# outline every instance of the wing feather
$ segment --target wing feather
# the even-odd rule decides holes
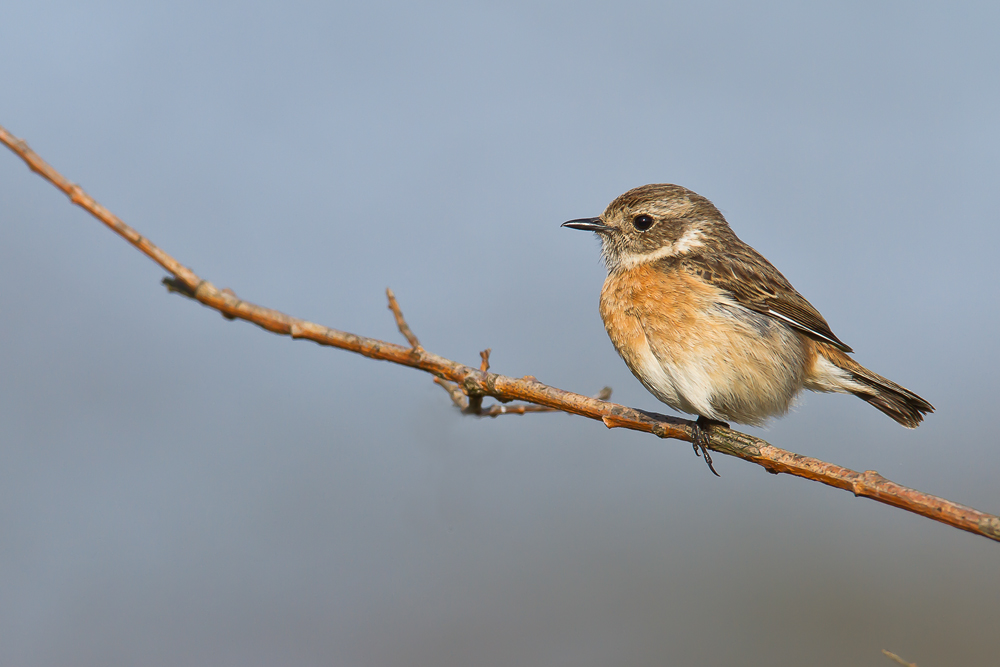
[[[690,273],[730,293],[743,306],[784,322],[805,334],[827,343],[844,352],[852,352],[851,348],[845,344],[833,333],[825,319],[802,295],[798,293],[781,273],[762,256],[749,246],[740,243],[721,252],[717,251],[702,255],[689,255],[681,259],[681,266]]]

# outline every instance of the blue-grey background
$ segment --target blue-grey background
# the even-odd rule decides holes
[[[617,402],[661,410],[618,359],[603,330],[596,305],[604,273],[594,238],[558,227],[566,219],[598,214],[618,193],[647,182],[679,182],[714,200],[742,238],[762,252],[820,309],[864,364],[927,397],[938,409],[918,431],[907,431],[856,398],[813,394],[761,435],[778,446],[862,470],[989,511],[1000,511],[996,430],[1000,133],[1000,11],[995,3],[853,2],[825,8],[797,3],[428,3],[6,2],[0,32],[0,123],[113,211],[202,276],[246,299],[344,330],[400,342],[383,293],[391,285],[426,348],[468,364],[492,346],[494,370],[586,393],[611,385]],[[886,665],[882,647],[926,667],[995,661],[1000,612],[1000,545],[851,495],[717,455],[718,480],[689,447],[559,414],[480,420],[460,417],[427,374],[268,334],[164,291],[160,270],[4,151],[0,168],[0,664],[20,665]]]

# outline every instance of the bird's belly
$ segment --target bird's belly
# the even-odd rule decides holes
[[[635,376],[661,401],[680,411],[726,421],[760,425],[770,416],[783,415],[802,386],[808,348],[800,335],[781,322],[741,306],[723,292],[683,274],[672,275],[655,274],[652,280],[640,275],[627,280],[609,278],[601,297],[601,311],[610,339]],[[644,266],[628,273],[640,273]]]

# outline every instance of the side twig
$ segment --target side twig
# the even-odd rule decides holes
[[[333,329],[239,299],[231,290],[220,290],[171,257],[95,201],[78,186],[68,181],[22,142],[0,127],[0,141],[25,161],[29,167],[69,196],[75,202],[173,275],[163,280],[166,287],[218,311],[227,318],[246,320],[272,332],[335,347],[431,373],[459,405],[458,392],[469,399],[463,411],[483,415],[481,403],[486,395],[503,402],[519,400],[539,406],[602,421],[608,428],[626,428],[690,442],[695,438],[695,422],[626,407],[541,384],[534,377],[512,378],[483,370],[463,365],[422,349],[406,325],[393,296],[389,307],[398,314],[397,325],[410,343],[410,348]],[[1000,517],[896,484],[873,471],[859,472],[776,448],[763,440],[726,428],[712,428],[706,446],[712,450],[758,464],[773,473],[785,473],[843,489],[1000,542]]]
[[[419,341],[406,322],[393,292],[391,289],[387,288],[386,292],[389,304],[389,308],[393,313],[398,329],[410,344],[412,351],[422,351]]]
[[[904,667],[917,667],[916,663],[907,662],[899,656],[887,650],[882,649],[882,653],[889,659],[895,663]]]

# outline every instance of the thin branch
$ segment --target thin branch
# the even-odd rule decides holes
[[[495,418],[504,415],[521,415],[530,413],[561,412],[561,409],[539,405],[525,404],[507,405],[503,403],[497,403],[486,409],[481,408],[477,411],[471,411],[468,400],[457,384],[435,377],[434,382],[446,390],[456,406],[462,413],[482,417]],[[602,401],[607,401],[612,395],[611,387],[605,387],[592,398]]]
[[[456,407],[457,407],[464,413],[468,408],[468,400],[457,384],[450,382],[439,377],[434,377],[433,381],[444,389],[448,393]]]
[[[423,370],[455,385],[469,400],[468,409],[488,395],[502,402],[518,400],[601,421],[610,428],[624,428],[651,433],[661,438],[673,438],[689,442],[694,438],[694,422],[626,407],[544,385],[532,377],[517,379],[466,366],[429,352],[412,343],[410,348],[329,328],[242,300],[229,290],[220,290],[158,248],[99,204],[47,164],[24,143],[0,127],[0,140],[37,172],[69,196],[72,202],[82,207],[174,276],[163,280],[168,288],[198,301],[230,318],[246,320],[272,332],[347,350],[367,356]],[[755,463],[774,473],[786,473],[849,491],[1000,542],[1000,517],[989,514],[891,482],[874,471],[859,472],[776,448],[763,440],[729,429],[712,428],[707,445],[710,449]]]
[[[889,651],[882,649],[882,653],[888,658],[899,665],[906,667],[917,667],[916,663],[911,663],[906,661],[899,656]]]
[[[423,349],[418,340],[406,322],[393,292],[391,289],[387,288],[386,292],[389,304],[389,308],[393,313],[398,328],[401,333],[407,340],[414,351],[418,351]]]

